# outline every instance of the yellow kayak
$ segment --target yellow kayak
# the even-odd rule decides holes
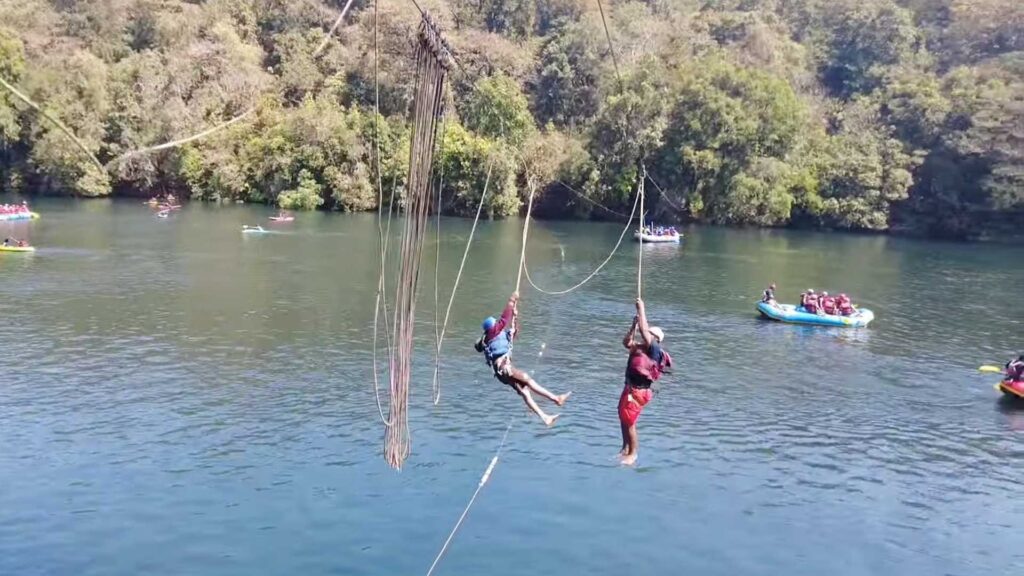
[[[6,246],[0,245],[0,251],[9,252],[34,252],[36,247],[30,246]]]

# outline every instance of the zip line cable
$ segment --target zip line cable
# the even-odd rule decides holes
[[[549,290],[541,287],[535,283],[530,275],[526,261],[524,251],[523,264],[523,269],[530,285],[535,289],[542,293],[549,295],[563,295],[572,292],[586,284],[595,277],[603,269],[616,253],[630,228],[635,217],[637,208],[641,200],[640,190],[638,193],[633,206],[632,212],[611,252],[591,273],[578,283],[568,288],[561,290]]]
[[[78,139],[71,129],[53,115],[46,111],[11,84],[7,82],[4,78],[0,77],[0,84],[20,100],[39,113],[46,119],[53,124],[64,134],[91,160],[93,165],[107,178],[108,175],[103,165],[81,140]]]
[[[111,168],[126,160],[153,152],[177,147],[203,138],[248,118],[261,107],[261,101],[258,101],[239,114],[216,125],[191,135],[159,144],[141,148],[123,153],[103,164],[75,134],[69,127],[29,98],[5,79],[0,76],[0,85],[37,112],[56,127],[76,145],[90,160],[93,166],[105,177],[109,177]],[[354,0],[349,0],[321,43],[314,51],[310,58],[315,59],[326,47],[346,15]],[[280,78],[275,78],[274,87],[280,83]],[[265,90],[264,94],[272,92],[272,90]]]

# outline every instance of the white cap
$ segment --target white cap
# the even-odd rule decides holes
[[[652,326],[648,330],[659,342],[663,341],[665,336],[663,331],[660,327]]]

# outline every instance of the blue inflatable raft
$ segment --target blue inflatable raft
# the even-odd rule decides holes
[[[765,317],[769,319],[784,322],[837,327],[866,327],[875,317],[870,310],[859,308],[852,316],[829,315],[825,314],[821,315],[809,313],[801,307],[787,304],[779,304],[771,305],[760,301],[757,305],[757,310]]]

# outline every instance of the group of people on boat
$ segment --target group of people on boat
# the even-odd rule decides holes
[[[851,300],[845,293],[841,293],[837,296],[832,296],[826,290],[817,295],[814,289],[809,289],[800,295],[800,301],[801,305],[809,314],[851,316],[856,313],[856,309]]]
[[[645,225],[642,230],[643,235],[656,236],[677,236],[678,232],[674,226],[665,227],[663,226]]]
[[[163,197],[157,196],[151,197],[148,202],[148,204],[156,206],[157,205],[177,206],[177,200],[175,196],[170,193],[166,193]]]
[[[662,345],[665,335],[661,328],[648,325],[643,299],[636,298],[636,314],[622,342],[628,353],[624,387],[619,397],[618,408],[622,437],[622,445],[619,455],[623,464],[631,465],[636,462],[638,451],[638,439],[636,423],[642,411],[652,398],[652,386],[672,365],[671,357]],[[518,333],[518,292],[513,292],[499,318],[487,317],[482,324],[483,333],[474,346],[477,352],[484,354],[486,362],[500,382],[510,386],[521,396],[528,407],[548,426],[552,426],[560,414],[549,415],[540,408],[533,397],[533,392],[562,407],[572,393],[555,394],[544,388],[527,373],[512,364],[511,355],[514,340]]]
[[[19,204],[0,204],[0,215],[9,216],[13,216],[22,215],[27,216],[32,215],[27,204],[27,202],[23,202]]]
[[[823,291],[819,296],[814,289],[809,289],[800,295],[800,306],[808,313],[846,316],[850,316],[856,313],[856,308],[849,297],[844,293],[832,297],[827,291]],[[772,283],[764,291],[761,301],[772,306],[777,305],[775,297],[776,284]]]

